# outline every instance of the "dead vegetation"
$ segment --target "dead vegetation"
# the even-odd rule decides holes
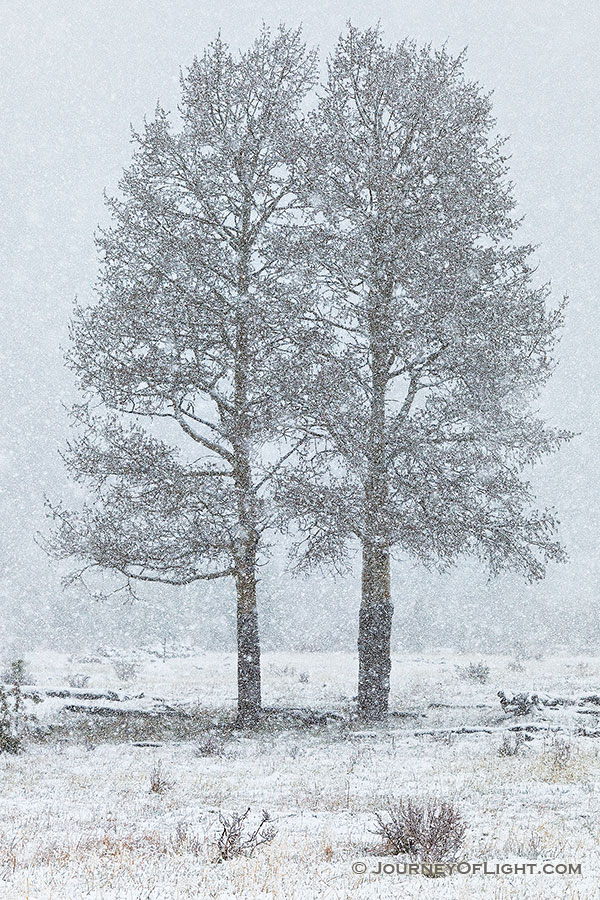
[[[171,788],[173,784],[172,780],[166,776],[163,770],[162,761],[159,760],[154,766],[151,772],[150,779],[150,792],[157,794],[163,794]]]
[[[504,733],[502,742],[498,748],[497,752],[500,757],[515,757],[520,755],[522,751],[527,745],[528,736],[523,732]]]
[[[27,718],[24,707],[22,694],[19,681],[15,681],[12,687],[8,689],[0,685],[0,753],[7,753],[16,754],[22,749]]]
[[[271,816],[267,811],[263,810],[257,824],[253,827],[247,822],[251,811],[248,807],[244,813],[233,812],[229,816],[219,813],[220,832],[216,844],[219,861],[224,861],[241,856],[252,856],[258,847],[270,843],[278,833],[271,823]]]
[[[472,662],[463,667],[456,665],[456,671],[459,678],[477,683],[483,684],[488,681],[490,673],[490,669],[488,665],[483,662]]]
[[[427,800],[403,799],[396,801],[390,800],[384,810],[375,814],[375,827],[372,832],[381,839],[383,853],[393,855],[407,855],[410,859],[427,862],[441,862],[453,860],[462,846],[467,827],[459,808],[451,801],[442,800],[434,797]]]

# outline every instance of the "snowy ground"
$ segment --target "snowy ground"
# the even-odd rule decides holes
[[[600,898],[600,738],[581,735],[600,729],[600,713],[573,705],[513,719],[502,712],[496,692],[540,692],[574,699],[598,692],[600,659],[562,657],[523,661],[519,672],[508,657],[485,658],[492,672],[484,685],[464,680],[455,668],[480,659],[441,652],[394,658],[392,710],[397,713],[386,728],[370,729],[335,719],[306,729],[281,720],[250,735],[233,729],[235,659],[229,654],[195,654],[165,659],[141,652],[115,662],[116,653],[75,658],[39,653],[27,658],[33,682],[38,689],[66,687],[74,675],[88,675],[87,690],[110,691],[136,699],[114,702],[114,707],[144,710],[179,706],[188,715],[176,724],[171,738],[160,717],[119,720],[64,709],[74,698],[49,698],[34,706],[41,732],[19,756],[0,755],[0,899],[170,900],[174,898],[371,900],[390,897],[463,898]],[[581,864],[582,875],[453,875],[433,880],[422,875],[372,874],[385,859],[377,856],[372,814],[390,798],[435,796],[456,800],[469,824],[462,859],[473,862]],[[350,713],[356,663],[350,654],[264,654],[265,705]],[[219,812],[243,811],[249,806],[256,815],[266,808],[274,819],[278,835],[252,857],[216,862],[215,847]],[[540,725],[517,757],[498,755],[504,735],[514,725]],[[152,772],[159,765],[167,786],[160,794],[150,791]],[[352,863],[365,863],[366,874],[353,873]],[[485,730],[462,734],[452,733],[460,727]],[[136,672],[122,670],[128,660],[136,663]]]

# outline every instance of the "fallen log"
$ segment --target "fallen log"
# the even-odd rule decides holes
[[[27,688],[22,688],[21,693],[24,698],[31,699],[41,702],[44,697],[48,698],[69,699],[88,701],[107,700],[111,702],[123,702],[140,699],[144,698],[144,692],[137,695],[120,695],[116,692],[112,691],[93,691],[85,689],[52,688],[48,689],[38,688],[33,689]]]
[[[320,725],[325,725],[332,721],[345,721],[344,715],[331,711],[320,711],[307,708],[294,708],[264,707],[261,712],[261,718],[269,720],[274,719],[282,723],[294,722],[309,726]]]
[[[428,709],[459,709],[463,710],[472,709],[489,709],[493,708],[492,704],[485,703],[471,704],[457,704],[437,702],[432,702],[428,704]]]
[[[528,724],[524,725],[509,726],[507,730],[514,732],[524,733],[526,734],[532,732],[557,732],[565,730],[558,726]]]
[[[534,693],[519,693],[509,697],[502,691],[498,691],[497,695],[504,712],[519,716],[526,715],[543,707],[554,710],[560,708],[574,706],[582,706],[588,703],[596,703],[596,697],[586,697],[578,699],[571,698],[551,697],[547,695]]]
[[[186,710],[172,707],[157,707],[145,709],[139,708],[121,708],[105,706],[92,706],[84,704],[66,704],[63,708],[64,712],[104,717],[131,718],[167,718],[190,719],[194,717],[192,713]]]
[[[450,729],[416,730],[412,733],[416,736],[439,736],[453,734],[459,735],[472,734],[494,734],[494,729],[483,727],[460,727],[458,728]]]

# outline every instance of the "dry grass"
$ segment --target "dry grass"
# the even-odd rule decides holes
[[[410,709],[453,701],[458,682],[464,707],[453,713],[442,706],[429,710],[424,724],[396,719],[388,727],[367,731],[345,721],[304,729],[286,717],[275,717],[253,733],[234,730],[232,705],[224,706],[228,690],[219,681],[223,660],[201,679],[213,678],[222,704],[167,724],[153,717],[133,717],[124,730],[111,720],[70,717],[17,757],[0,757],[0,900],[82,900],[121,900],[205,900],[377,900],[382,897],[471,900],[504,898],[595,897],[600,835],[596,785],[600,780],[600,766],[594,739],[572,736],[570,750],[537,732],[524,753],[500,757],[497,751],[508,723],[499,708],[478,707],[496,694],[498,672],[506,676],[508,659],[490,659],[489,685],[452,678],[456,656],[445,660],[418,659],[395,690],[397,708]],[[468,825],[463,854],[467,859],[563,859],[583,862],[583,878],[476,879],[457,876],[439,880],[364,876],[351,872],[352,862],[363,859],[373,868],[372,810],[388,797],[423,795],[455,798]],[[278,838],[251,858],[235,857],[218,864],[214,861],[219,811],[242,810],[269,808],[277,822]],[[276,672],[265,671],[273,686],[314,692],[313,705],[333,709],[326,667],[334,665],[331,692],[353,676],[353,659],[341,673],[338,660],[294,658],[292,666],[279,658]],[[416,727],[446,728],[465,721],[468,715],[493,729],[493,734],[453,735],[450,743],[412,734]],[[539,684],[565,695],[573,676],[550,663],[531,661],[527,666],[547,673]],[[175,696],[183,669],[176,660],[146,668],[166,682],[160,696]],[[160,758],[169,789],[156,793],[149,790],[149,776]],[[160,691],[144,682],[146,670],[141,662],[137,685],[150,696]],[[162,743],[159,749],[131,746],[131,740]],[[309,683],[298,681],[297,673],[310,672]],[[90,662],[91,684],[99,685]]]
[[[547,742],[538,757],[534,766],[534,775],[544,781],[554,783],[587,782],[593,775],[597,776],[600,769],[597,752],[583,752],[574,745],[570,740],[556,736]]]

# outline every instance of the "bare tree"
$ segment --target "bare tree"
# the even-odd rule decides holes
[[[134,159],[120,183],[121,198],[109,200],[113,226],[98,237],[102,260],[97,301],[74,314],[70,363],[86,396],[75,412],[76,437],[68,447],[67,460],[73,476],[91,488],[92,498],[80,512],[54,506],[58,525],[53,547],[59,555],[80,557],[85,566],[113,570],[127,580],[178,585],[232,576],[237,588],[238,702],[240,720],[254,722],[262,703],[256,592],[258,556],[271,516],[263,495],[280,461],[263,462],[262,447],[277,440],[279,424],[286,405],[282,398],[299,293],[290,272],[288,247],[296,238],[306,134],[300,107],[314,80],[315,57],[302,44],[299,32],[281,28],[273,37],[265,27],[250,49],[236,59],[218,38],[183,76],[179,132],[161,107],[135,138]]]
[[[281,479],[280,498],[298,519],[302,536],[300,550],[306,562],[341,565],[354,541],[362,548],[362,595],[359,626],[359,711],[364,718],[378,720],[388,712],[392,612],[389,554],[393,548],[430,564],[447,565],[463,553],[476,553],[496,570],[513,567],[531,578],[541,578],[546,560],[561,558],[551,513],[532,508],[533,493],[521,470],[555,448],[566,435],[548,428],[531,412],[531,402],[552,372],[551,353],[562,318],[562,304],[554,313],[546,310],[547,288],[534,286],[530,247],[515,244],[517,226],[502,141],[492,136],[491,99],[464,76],[462,57],[405,42],[393,48],[384,47],[378,28],[360,32],[350,25],[333,54],[315,122],[312,193],[315,220],[312,261],[321,296],[309,316],[294,395],[299,431],[308,436],[302,468]]]

